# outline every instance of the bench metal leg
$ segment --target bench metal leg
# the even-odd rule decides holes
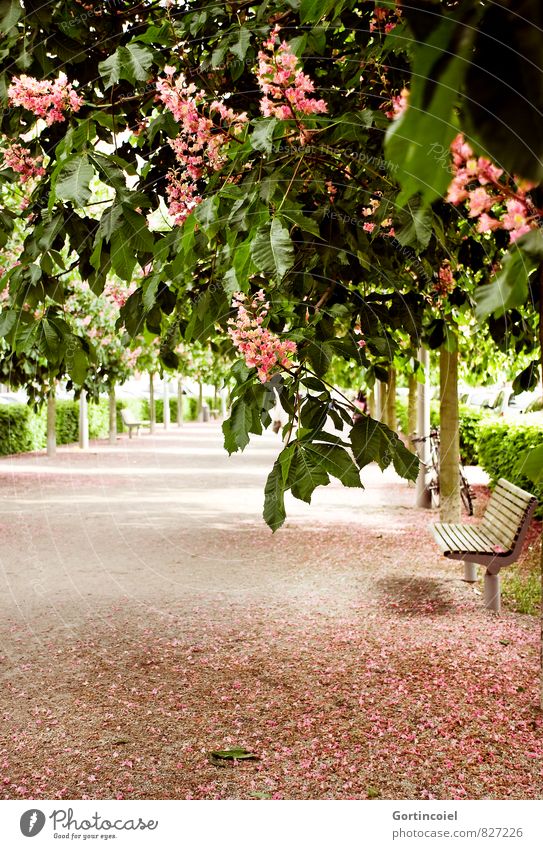
[[[484,599],[486,608],[500,614],[501,599],[500,598],[500,579],[499,574],[493,575],[486,572],[484,576]]]
[[[469,582],[477,582],[477,566],[475,563],[464,561],[464,581]]]

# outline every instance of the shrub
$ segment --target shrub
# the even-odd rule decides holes
[[[32,412],[29,407],[22,405],[10,404],[0,406],[0,454],[5,455],[29,451],[33,449],[33,435],[31,427],[29,425]]]
[[[89,430],[89,437],[92,439],[107,438],[109,431],[109,408],[108,399],[101,399],[97,402],[88,402],[88,408]]]
[[[493,485],[501,476],[522,488],[534,493],[538,499],[539,504],[535,515],[543,516],[543,484],[535,485],[520,473],[516,471],[519,457],[524,451],[535,447],[543,442],[543,423],[541,419],[541,414],[525,414],[522,420],[508,421],[502,420],[494,421],[486,420],[480,424],[477,446],[480,466],[489,474]]]
[[[58,445],[74,443],[78,441],[79,435],[79,403],[71,400],[57,400],[56,405],[56,437]],[[45,407],[40,413],[44,413]]]

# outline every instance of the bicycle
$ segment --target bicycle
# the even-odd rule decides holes
[[[429,441],[430,451],[430,461],[427,468],[431,469],[427,485],[430,495],[431,506],[435,509],[439,508],[440,504],[440,488],[439,475],[440,471],[439,462],[439,448],[440,442],[439,429],[433,427],[428,436],[420,437],[411,437],[414,444]],[[473,490],[465,476],[462,464],[459,465],[460,488],[460,496],[465,509],[468,515],[473,515],[473,502],[475,495]]]

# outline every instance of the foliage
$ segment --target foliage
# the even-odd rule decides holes
[[[514,564],[502,573],[502,582],[501,587],[504,599],[516,612],[537,617],[541,604],[541,578],[539,570],[535,568],[527,570],[518,568]]]
[[[43,449],[46,445],[46,410],[43,406],[37,413],[28,406],[21,404],[0,405],[0,455],[14,454]],[[61,399],[56,401],[56,432],[57,444],[68,444],[77,442],[79,437],[79,402]],[[108,407],[106,399],[101,399],[98,404],[90,402],[88,406],[89,424],[89,434],[91,438],[104,438],[108,432]]]
[[[533,484],[519,464],[519,458],[522,453],[539,445],[543,440],[543,424],[539,414],[526,414],[521,421],[485,421],[480,425],[477,446],[480,466],[489,474],[493,485],[501,476],[537,496],[539,503],[536,515],[543,516],[543,484]]]

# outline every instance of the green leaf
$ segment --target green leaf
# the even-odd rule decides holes
[[[209,753],[212,758],[222,760],[257,760],[259,759],[257,755],[243,748],[232,748],[234,749],[222,750],[216,750]]]
[[[543,483],[543,444],[522,453],[519,458],[518,463],[515,469],[515,475],[524,476],[536,484]]]
[[[129,208],[123,208],[125,225],[124,230],[129,237],[130,242],[133,248],[137,251],[147,253],[152,253],[154,248],[154,238],[148,227],[146,218],[142,215]]]
[[[4,337],[9,334],[15,325],[19,315],[19,311],[8,309],[0,311],[0,337]]]
[[[265,487],[265,496],[263,513],[263,517],[268,526],[275,532],[284,522],[286,517],[284,502],[284,492],[285,486],[280,459],[278,458],[275,462],[271,472],[268,476]]]
[[[81,386],[84,384],[88,370],[88,358],[85,352],[82,348],[80,340],[76,336],[72,336],[67,345],[66,364],[68,372],[72,380],[76,385]]]
[[[249,138],[249,140],[253,149],[269,154],[272,152],[274,144],[273,138],[278,122],[276,118],[264,118],[257,121],[254,129]]]
[[[236,43],[230,47],[230,52],[237,56],[240,61],[243,61],[250,45],[251,35],[250,30],[242,27],[239,31],[238,39]]]
[[[127,240],[123,232],[116,231],[113,235],[111,241],[111,265],[120,278],[126,281],[130,281],[133,273],[136,262],[135,255],[131,245]]]
[[[294,264],[294,248],[287,228],[282,225],[279,219],[274,218],[271,223],[258,228],[256,235],[253,240],[251,249],[252,257],[257,269],[265,273],[274,274],[281,279]]]
[[[345,0],[301,0],[300,9],[300,24],[313,23],[317,23],[323,18],[329,15],[332,10],[336,13],[335,17],[339,16],[345,5]]]
[[[405,211],[410,214],[409,220],[396,234],[397,241],[403,246],[411,246],[423,251],[428,245],[432,235],[432,230],[433,218],[431,210],[423,207],[415,208],[409,203]]]
[[[22,7],[18,0],[1,0],[0,5],[0,32],[7,35],[15,26],[19,20],[22,14]]]
[[[459,24],[454,16],[441,14],[434,17],[440,23],[421,41],[413,41],[414,51],[409,106],[399,118],[393,121],[387,132],[385,143],[386,156],[395,169],[395,178],[400,182],[402,190],[397,201],[401,206],[411,198],[419,192],[424,203],[428,204],[444,195],[451,180],[451,171],[447,155],[451,144],[458,131],[455,110],[459,91],[466,69],[468,56],[476,30],[465,25],[458,39]]]
[[[104,81],[106,89],[117,83],[122,79],[134,84],[138,81],[146,81],[150,75],[150,70],[153,60],[153,53],[149,48],[133,43],[126,46],[119,46],[112,55],[98,65],[99,72]]]
[[[56,198],[66,201],[70,201],[76,206],[82,207],[86,205],[89,200],[91,195],[90,184],[95,172],[86,155],[68,160],[60,169],[56,178],[54,191]]]
[[[320,459],[321,464],[324,470],[329,474],[339,479],[344,486],[349,487],[362,487],[359,470],[346,450],[340,446],[334,445],[323,445],[316,443],[311,443],[307,450],[316,454]]]
[[[319,486],[325,486],[329,484],[330,480],[322,462],[322,458],[311,450],[311,446],[306,446],[302,444],[297,444],[289,474],[289,484],[292,494],[297,498],[310,504],[313,492]]]
[[[529,287],[528,278],[543,258],[543,235],[540,230],[535,230],[524,235],[513,244],[503,259],[501,272],[489,283],[479,286],[476,291],[476,298],[477,304],[476,313],[480,319],[492,313],[500,316],[509,309],[524,305],[528,296]]]
[[[415,481],[418,475],[419,463],[418,458],[407,449],[396,434],[384,424],[366,416],[351,429],[350,436],[353,454],[360,469],[371,462],[377,462],[382,471],[392,462],[396,471],[400,476]]]
[[[224,436],[224,446],[228,453],[231,454],[244,449],[249,442],[249,434],[253,419],[251,408],[243,399],[239,399],[232,405],[230,417],[223,422],[222,429]]]

